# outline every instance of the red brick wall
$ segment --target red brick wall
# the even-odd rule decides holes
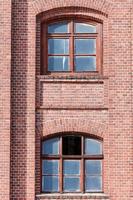
[[[10,188],[10,77],[11,63],[10,65],[11,59],[11,1],[9,0],[3,0],[5,1],[0,1],[0,199],[5,200],[9,200]]]
[[[1,81],[0,112],[2,116],[2,120],[0,124],[2,135],[0,156],[0,199],[9,199],[9,181],[10,183],[10,199],[15,200],[26,200],[41,199],[62,199],[66,198],[73,199],[92,199],[129,200],[133,198],[133,179],[132,118],[132,79],[133,57],[133,24],[133,2],[130,0],[93,0],[57,0],[46,1],[42,0],[12,0],[12,48],[11,93],[11,165],[9,165],[10,159],[10,59],[10,20],[11,6],[9,1],[3,1],[0,4],[2,24],[2,40],[0,40],[2,56],[2,60],[1,73]],[[44,136],[63,131],[74,131],[85,132],[89,135],[96,135],[103,138],[104,144],[104,195],[72,196],[40,196],[40,139]],[[91,76],[92,77],[85,76],[81,78],[77,76],[72,77],[60,75],[40,75],[40,21],[41,17],[46,18],[62,14],[62,12],[70,14],[76,14],[83,15],[103,21],[103,74],[97,77]],[[9,180],[9,168],[10,166],[11,175]]]

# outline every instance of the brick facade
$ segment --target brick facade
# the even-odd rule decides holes
[[[133,56],[133,0],[50,0],[11,0],[0,1],[0,14],[1,18],[0,27],[0,61],[1,65],[0,74],[0,89],[1,93],[0,98],[0,125],[1,131],[0,150],[0,200],[20,200],[63,199],[87,199],[131,200],[133,197],[133,156],[132,109],[133,105],[132,98],[133,90],[132,86]],[[40,142],[43,137],[66,131],[81,132],[102,138],[104,142],[104,194],[77,194],[44,195],[40,194]],[[102,21],[103,25],[103,55],[102,74],[96,76],[93,74],[90,76],[84,74],[72,75],[66,74],[42,75],[40,69],[40,50],[41,42],[40,37],[41,21],[53,17],[63,15],[85,16],[92,19]]]

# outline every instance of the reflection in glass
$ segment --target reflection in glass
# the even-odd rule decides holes
[[[102,164],[100,160],[86,160],[85,163],[85,174],[94,175],[101,175],[102,168]]]
[[[78,160],[64,160],[63,165],[63,174],[66,175],[79,175],[80,173],[80,161]]]
[[[95,54],[96,52],[96,40],[94,39],[75,39],[75,54]]]
[[[42,191],[45,192],[58,192],[59,188],[59,181],[58,176],[43,176],[42,179]]]
[[[86,137],[85,142],[85,154],[91,155],[95,155],[102,154],[102,143],[99,141],[92,139],[87,139]]]
[[[52,155],[56,155],[59,154],[59,138],[54,138],[50,139],[46,141],[45,140],[42,144],[42,154]]]
[[[57,23],[49,24],[48,27],[48,33],[68,33],[68,23],[66,22],[59,22]]]
[[[62,151],[63,155],[81,155],[81,137],[77,136],[66,136],[62,138],[62,143],[63,153]]]
[[[96,71],[96,57],[94,56],[75,56],[75,69],[77,72],[80,71],[78,72],[83,71]]]
[[[63,187],[64,191],[71,192],[75,192],[80,190],[80,179],[76,177],[64,177],[64,189]]]
[[[69,40],[67,39],[48,39],[48,53],[51,54],[68,54],[69,52]]]
[[[96,26],[90,24],[80,23],[75,23],[75,33],[96,33]]]
[[[57,160],[43,160],[42,163],[42,174],[45,175],[58,175],[59,169],[59,161]]]
[[[48,71],[69,71],[69,57],[67,56],[49,56],[48,59]]]
[[[88,192],[86,191],[91,192],[98,191],[102,191],[102,180],[100,176],[87,176],[85,179],[85,191]]]

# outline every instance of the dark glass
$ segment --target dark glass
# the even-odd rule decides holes
[[[81,137],[79,136],[64,136],[62,139],[62,145],[63,155],[81,155]]]

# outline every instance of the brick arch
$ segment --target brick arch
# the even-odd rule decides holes
[[[64,6],[64,8],[69,7],[78,7],[80,9],[88,9],[86,8],[99,12],[104,15],[108,15],[110,11],[111,13],[112,7],[112,2],[111,4],[109,0],[81,0],[64,0],[66,1],[58,0],[29,0],[30,6],[33,8],[36,15],[42,12],[53,9],[58,8],[62,9]]]
[[[66,119],[59,119],[47,121],[43,123],[42,132],[42,136],[50,136],[60,132],[81,132],[101,138],[104,138],[104,134],[108,133],[107,132],[107,125],[90,120],[76,119],[64,118]]]

